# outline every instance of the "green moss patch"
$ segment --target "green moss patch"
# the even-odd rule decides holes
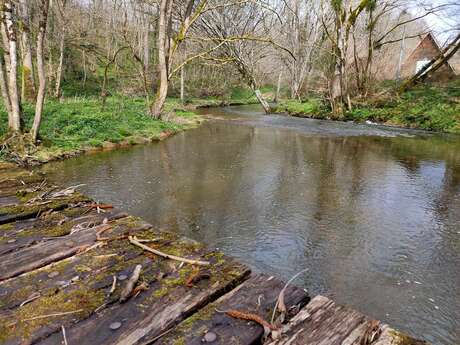
[[[14,311],[12,317],[0,323],[0,340],[4,341],[15,338],[26,339],[32,335],[36,330],[55,322],[54,320],[58,320],[59,324],[62,324],[62,318],[70,319],[75,318],[81,319],[88,316],[99,306],[104,302],[104,292],[88,290],[83,284],[73,291],[66,293],[61,292],[53,295],[42,297]],[[38,318],[36,317],[57,313],[64,313],[67,312],[77,312],[67,316],[62,316],[57,319],[52,317],[46,318]],[[13,319],[17,323],[12,323]]]

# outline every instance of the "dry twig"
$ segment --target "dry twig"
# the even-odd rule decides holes
[[[62,324],[61,326],[63,337],[64,345],[68,345],[68,342],[67,341],[65,328]]]
[[[284,316],[287,311],[284,301],[284,295],[287,288],[299,275],[307,271],[309,269],[304,269],[293,276],[285,285],[281,291],[279,295],[272,314],[271,323],[273,323],[275,318],[276,311],[279,310],[282,316],[282,319],[284,319]]]
[[[73,311],[56,313],[44,315],[42,315],[26,319],[20,320],[23,322],[46,318],[63,316],[73,314],[79,313],[85,311],[82,309],[78,309],[80,310]]]
[[[103,224],[101,228],[96,232],[96,237],[97,241],[104,241],[108,239],[109,238],[101,237],[101,236],[103,233],[107,231],[112,229],[112,226],[107,224]]]
[[[129,299],[133,291],[136,284],[139,279],[142,267],[142,265],[136,265],[136,266],[132,274],[125,287],[121,293],[120,298],[120,303],[122,303]]]
[[[113,277],[113,282],[110,290],[109,291],[108,295],[106,296],[109,297],[115,290],[116,288],[117,278],[115,274]]]
[[[24,305],[29,303],[41,297],[40,293],[36,292],[35,292],[24,301],[21,303],[19,307],[25,306]]]
[[[165,258],[178,261],[187,263],[195,265],[200,265],[205,266],[210,265],[210,262],[206,261],[202,261],[189,259],[180,257],[173,255],[165,253],[147,246],[139,242],[136,237],[133,236],[129,236],[129,240],[132,244],[137,246],[145,250]]]

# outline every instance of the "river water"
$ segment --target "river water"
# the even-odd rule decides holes
[[[436,344],[460,344],[460,137],[428,134],[424,132],[384,128],[379,126],[303,119],[274,115],[264,117],[257,106],[243,106],[202,110],[212,119],[199,128],[182,133],[160,143],[83,156],[45,166],[51,180],[66,185],[86,184],[82,191],[98,200],[112,204],[161,228],[180,233],[218,248],[259,270],[286,279],[305,268],[310,270],[296,280],[296,284],[308,290],[311,295],[324,294],[402,330]]]

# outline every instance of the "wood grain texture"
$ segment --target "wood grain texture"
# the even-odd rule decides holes
[[[249,273],[248,268],[229,260],[219,268],[224,271],[233,273],[220,275],[217,280],[212,279],[195,288],[190,289],[181,283],[174,285],[175,275],[162,281],[151,281],[149,290],[141,294],[136,298],[132,298],[123,304],[116,303],[96,313],[89,318],[76,324],[66,327],[68,342],[82,345],[91,344],[148,344],[159,335],[177,324],[240,283]],[[59,340],[59,335],[55,334],[39,343],[45,345],[56,344]],[[110,325],[116,322],[121,322],[121,327],[116,330],[110,329]]]
[[[317,296],[289,322],[289,330],[278,339],[268,343],[268,345],[370,345],[378,344],[379,345],[416,345],[427,344],[424,342],[418,341],[393,330],[387,326],[360,313],[350,308],[338,305],[328,298],[321,296]],[[372,331],[378,330],[374,336]]]
[[[218,338],[211,344],[220,344],[224,345],[231,344],[254,344],[261,340],[263,333],[263,327],[255,323],[232,318],[221,311],[234,310],[256,314],[269,321],[278,296],[284,285],[280,280],[266,275],[254,275],[244,283],[215,302],[207,306],[177,326],[175,330],[157,340],[155,344],[173,345],[177,344],[198,345],[203,344],[203,338],[207,332],[213,332]],[[286,306],[291,316],[304,306],[310,300],[303,290],[289,285],[285,294],[285,300]]]
[[[97,225],[103,218],[95,214],[68,220],[72,225],[87,220],[95,221],[96,226],[56,239],[38,242],[30,246],[17,248],[1,256],[0,269],[0,294],[2,298],[0,305],[0,344],[23,344],[28,343],[59,344],[61,340],[60,328],[64,324],[69,343],[90,344],[140,344],[148,341],[238,285],[249,275],[249,269],[230,258],[225,258],[221,253],[210,251],[203,245],[175,234],[156,231],[149,225],[133,217],[114,215],[105,224]],[[206,268],[208,278],[197,282],[192,289],[186,286],[186,280],[193,271],[193,267],[153,255],[131,244],[127,238],[130,234],[142,239],[152,240],[147,244],[165,252],[176,254],[193,259],[206,259],[212,264]],[[128,280],[118,279],[115,290],[112,294],[108,293],[112,286],[114,276],[130,276],[135,266],[141,264],[143,268],[138,282],[149,288],[135,297],[130,296],[124,304],[119,303],[121,292]],[[98,229],[108,224],[112,227],[103,233],[104,241],[97,241]],[[40,232],[40,220],[34,220],[30,237],[36,236],[34,230]],[[111,330],[110,325],[115,322],[123,324],[118,330]],[[15,224],[13,231],[17,231],[22,225]],[[81,248],[93,248],[80,254]],[[64,312],[70,314],[55,315]]]
[[[4,225],[0,225],[1,234],[0,241],[0,260],[3,255],[29,247],[43,241],[48,241],[57,240],[65,238],[73,231],[77,231],[82,228],[87,227],[93,227],[101,224],[106,219],[110,222],[128,216],[126,213],[114,211],[99,214],[94,210],[87,212],[88,208],[83,205],[81,206],[54,212],[46,216],[18,221]]]

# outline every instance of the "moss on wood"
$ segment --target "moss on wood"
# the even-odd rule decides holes
[[[9,339],[18,339],[27,340],[34,332],[42,327],[47,326],[55,322],[56,318],[52,317],[36,318],[46,315],[69,312],[77,312],[67,316],[63,316],[56,319],[62,324],[62,318],[70,319],[75,318],[81,319],[87,317],[98,307],[104,302],[104,292],[90,290],[82,283],[78,288],[70,292],[60,292],[53,295],[42,297],[14,311],[12,317],[7,320],[0,321],[0,341],[3,342]],[[12,323],[13,319],[17,323]]]

